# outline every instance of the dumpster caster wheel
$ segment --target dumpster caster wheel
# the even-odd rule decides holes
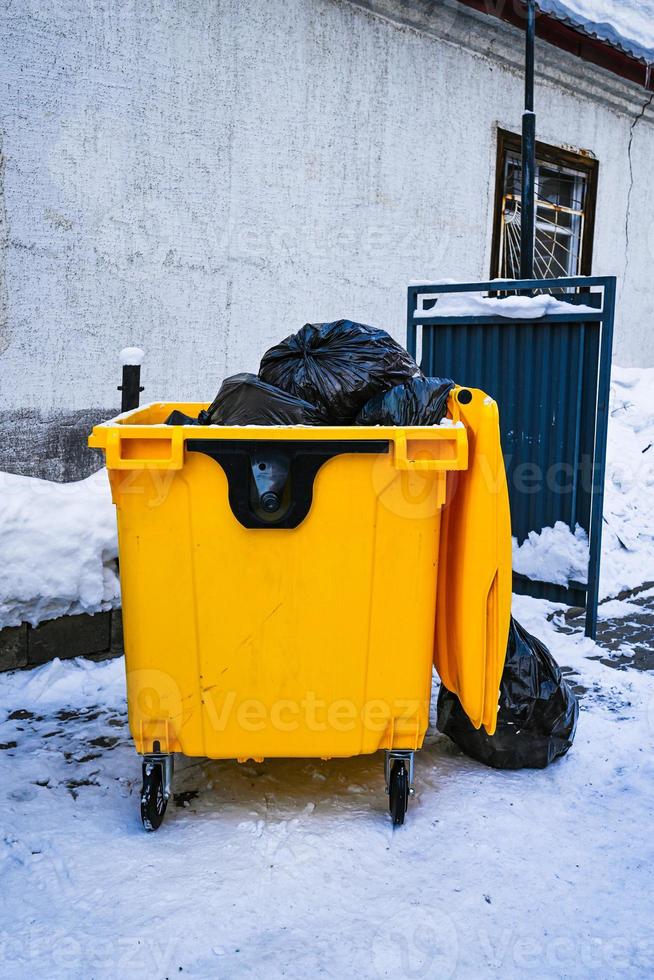
[[[409,790],[409,777],[405,763],[403,759],[397,759],[393,762],[390,774],[388,791],[389,795],[389,808],[392,819],[393,826],[403,825],[408,806]]]
[[[145,760],[142,765],[141,816],[144,829],[148,831],[155,831],[161,826],[166,810],[169,794],[166,790],[165,766],[160,762]]]

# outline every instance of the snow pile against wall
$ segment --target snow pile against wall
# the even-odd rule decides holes
[[[115,513],[111,498],[106,470],[102,470],[84,481],[62,484],[2,473],[0,477],[0,534],[2,561],[0,565],[0,628],[27,622],[34,626],[44,620],[67,614],[103,611],[120,605],[120,590],[117,572],[117,538]]]
[[[607,597],[654,580],[654,369],[623,369],[614,365],[612,373],[604,510],[600,596]],[[566,585],[571,581],[585,582],[588,557],[588,539],[581,527],[573,534],[563,522],[557,522],[554,528],[544,528],[540,533],[532,532],[519,548],[514,538],[513,564],[514,570],[532,579]]]
[[[534,580],[566,586],[572,581],[585,583],[587,579],[587,570],[589,553],[587,533],[577,524],[574,535],[563,521],[557,521],[553,527],[546,527],[539,532],[531,531],[521,546],[517,547],[517,539],[513,537],[513,567],[514,571]]]
[[[601,595],[614,595],[618,592],[654,580],[654,369],[620,368],[613,366],[612,378],[604,506],[603,555],[600,583]]]
[[[654,63],[654,3],[650,0],[538,0],[538,6],[542,12],[550,15],[591,36],[607,42],[636,57],[650,63]]]
[[[103,704],[122,707],[125,700],[125,669],[122,657],[99,663],[79,657],[71,660],[56,659],[40,668],[1,674],[3,695],[2,704],[7,711],[14,709],[31,709],[38,713],[51,706],[66,704],[73,706],[77,711]]]

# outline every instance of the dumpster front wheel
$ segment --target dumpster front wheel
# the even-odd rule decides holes
[[[403,825],[408,806],[409,792],[409,775],[403,759],[394,759],[390,773],[388,790],[389,794],[389,808],[392,819],[393,826]]]
[[[165,815],[168,799],[168,794],[166,790],[165,765],[158,761],[144,760],[142,766],[141,815],[143,826],[147,831],[155,831],[160,827]]]

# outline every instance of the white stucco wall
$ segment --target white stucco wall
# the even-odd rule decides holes
[[[0,375],[3,408],[74,409],[115,403],[119,348],[137,343],[148,351],[144,374],[147,398],[212,398],[224,374],[256,367],[265,347],[310,321],[349,316],[383,326],[403,341],[406,283],[417,277],[485,278],[489,272],[497,126],[519,130],[522,101],[522,38],[509,27],[453,3],[424,12],[430,5],[381,0],[364,5],[328,0],[106,0],[23,1],[2,4],[0,90],[4,168],[0,239],[7,238],[0,273]],[[651,297],[654,256],[654,197],[651,186],[654,134],[650,110],[635,123],[645,92],[555,50],[540,46],[537,103],[539,139],[589,149],[600,161],[594,271],[621,277],[615,358],[622,364],[654,364]],[[422,31],[399,25],[364,8],[394,16],[421,18]]]

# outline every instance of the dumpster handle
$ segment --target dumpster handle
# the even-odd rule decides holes
[[[427,437],[423,436],[417,439],[407,439],[406,431],[398,431],[394,436],[394,453],[393,460],[395,468],[404,471],[444,471],[453,469],[452,459],[456,458],[457,430],[453,430],[451,439],[440,438],[431,440]],[[410,454],[416,451],[414,447],[417,441],[420,447],[420,451],[425,452],[428,445],[433,446],[434,455],[423,458],[415,458]],[[453,456],[444,450],[449,446],[453,447]]]
[[[181,429],[158,429],[152,426],[140,439],[124,439],[119,429],[110,429],[107,434],[106,445],[106,460],[107,468],[116,470],[155,469],[176,470],[182,468],[184,461],[184,446]],[[135,455],[143,452],[143,456]]]

